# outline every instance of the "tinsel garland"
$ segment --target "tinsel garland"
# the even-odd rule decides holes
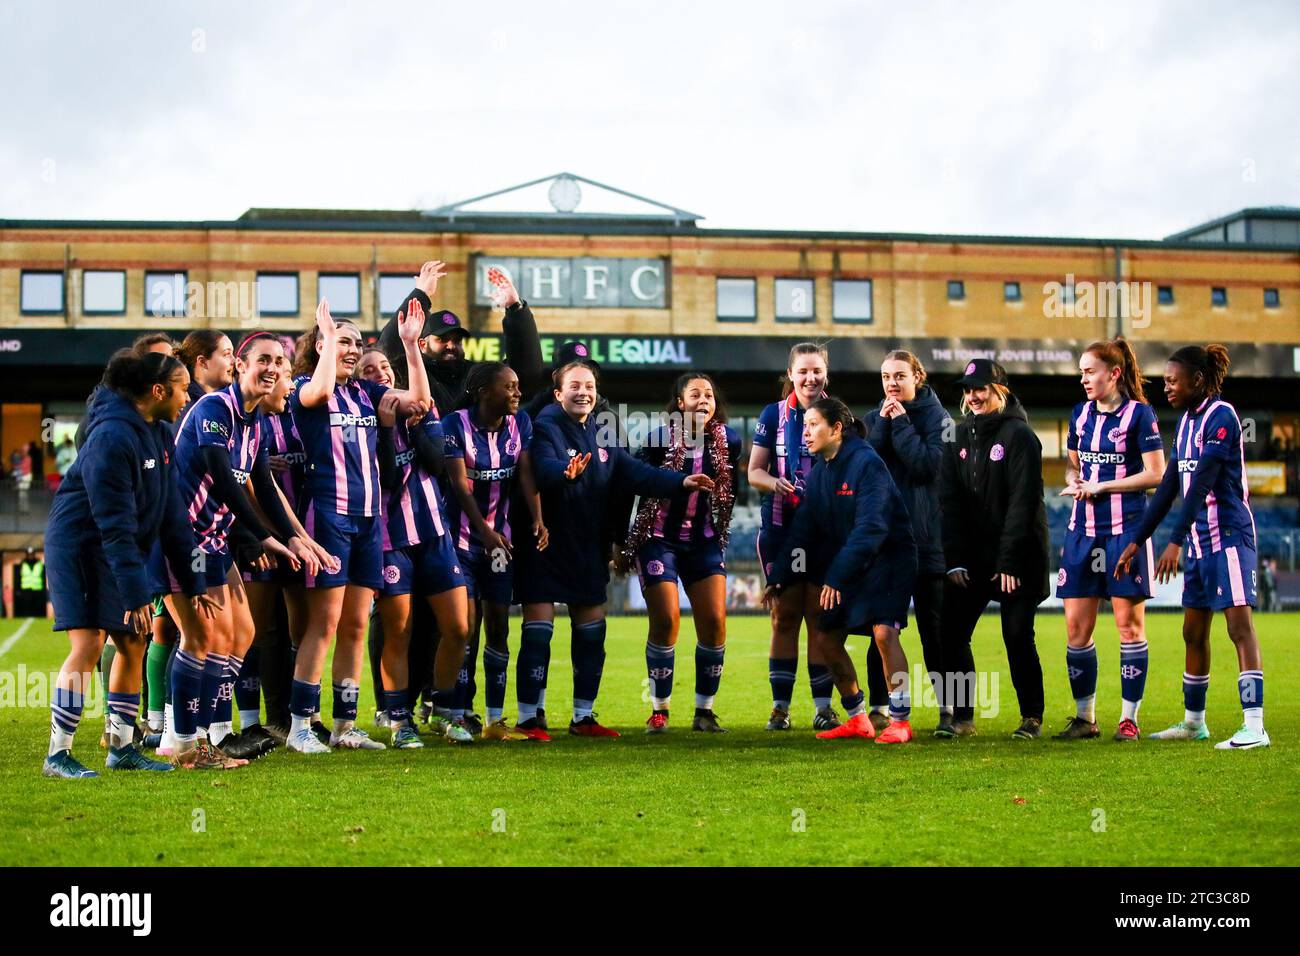
[[[725,425],[712,419],[705,426],[715,473],[713,491],[708,495],[711,521],[720,546],[725,551],[729,538],[729,527],[734,505],[734,486]],[[643,497],[623,551],[624,557],[630,562],[634,560],[637,550],[649,539],[660,508],[669,504],[669,499]],[[674,424],[670,429],[670,449],[661,466],[665,470],[680,471],[684,470],[687,447],[684,434]]]

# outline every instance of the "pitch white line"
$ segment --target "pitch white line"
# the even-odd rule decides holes
[[[32,624],[33,618],[27,618],[19,627],[16,631],[5,640],[3,644],[0,644],[0,657],[3,657],[10,649],[26,632]]]

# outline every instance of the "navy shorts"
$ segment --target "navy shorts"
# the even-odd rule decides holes
[[[477,598],[491,603],[508,606],[512,603],[514,561],[505,561],[503,569],[497,570],[493,568],[494,559],[484,552],[474,555],[463,549],[456,550],[470,598]]]
[[[764,584],[766,584],[780,550],[784,545],[788,537],[788,527],[783,527],[762,528],[757,539],[757,547],[758,557],[763,573]],[[796,573],[793,577],[798,580],[803,577],[803,573]]]
[[[193,566],[203,582],[206,590],[228,584],[228,575],[234,559],[228,552],[212,553],[197,551],[193,556]],[[150,589],[156,595],[181,593],[182,586],[175,576],[160,546],[156,546],[150,556],[148,567]]]
[[[1219,610],[1240,606],[1257,607],[1257,550],[1238,539],[1238,544],[1226,546],[1218,552],[1205,551],[1199,559],[1189,549],[1184,552],[1184,581],[1182,603],[1184,607]]]
[[[679,581],[686,587],[713,575],[725,575],[725,561],[723,553],[716,539],[705,539],[694,546],[683,543],[671,543],[661,538],[651,537],[639,548],[636,555],[636,567],[643,589],[651,585],[666,582],[675,583]]]
[[[1057,576],[1056,597],[1063,598],[1117,597],[1140,601],[1151,597],[1153,593],[1153,573],[1155,562],[1151,539],[1140,546],[1127,574],[1117,580],[1112,574],[1124,549],[1135,540],[1136,532],[1105,536],[1089,537],[1078,531],[1067,531],[1061,553],[1061,561]]]
[[[447,536],[441,536],[432,541],[383,552],[382,585],[378,590],[381,597],[415,594],[422,596],[436,595],[457,587],[467,586],[459,559]]]
[[[69,553],[58,548],[47,548],[45,559],[50,602],[54,612],[54,631],[91,628],[117,633],[129,633],[124,621],[128,609],[119,592],[109,564],[101,551]]]
[[[373,516],[347,515],[321,509],[314,504],[308,509],[304,526],[309,536],[341,562],[338,572],[332,574],[322,567],[318,575],[304,575],[305,586],[310,589],[335,587],[352,584],[377,590],[384,584],[381,517]]]

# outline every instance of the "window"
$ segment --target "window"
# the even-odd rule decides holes
[[[756,280],[752,278],[718,278],[716,282],[717,318],[721,321],[756,321]]]
[[[1211,292],[1211,304],[1215,307],[1222,307],[1227,306],[1228,302],[1226,287],[1212,287]]]
[[[849,322],[868,323],[872,321],[872,280],[837,280],[833,282],[832,309],[833,320],[837,322]]]
[[[1019,282],[1008,281],[1004,283],[1004,301],[1009,302],[1018,302],[1022,300],[1021,288]]]
[[[356,274],[335,274],[323,273],[318,276],[318,299],[328,299],[331,315],[343,317],[357,317],[360,313],[360,277]]]
[[[83,272],[82,307],[83,314],[89,315],[104,314],[124,315],[126,308],[125,281],[125,271],[96,271],[88,270]]]
[[[64,310],[64,279],[62,271],[40,271],[28,272],[24,271],[21,275],[20,310],[24,314],[62,314]]]
[[[807,322],[815,319],[814,287],[814,279],[787,279],[777,278],[775,282],[775,313],[777,321]]]
[[[1264,304],[1265,308],[1276,308],[1280,307],[1280,301],[1279,290],[1276,288],[1266,288],[1264,291]]]
[[[298,290],[298,275],[294,273],[259,273],[257,277],[257,311],[260,316],[295,316],[299,313]]]
[[[144,310],[146,314],[156,318],[185,316],[187,300],[186,288],[187,284],[187,272],[146,272],[144,283]]]
[[[950,301],[959,301],[965,299],[964,281],[960,280],[949,280],[947,283],[947,296]]]
[[[414,288],[414,279],[409,273],[398,275],[380,275],[379,280],[379,307],[381,321],[393,317],[406,298]]]
[[[1174,296],[1173,287],[1166,285],[1157,286],[1157,302],[1161,305],[1173,305],[1175,301]]]

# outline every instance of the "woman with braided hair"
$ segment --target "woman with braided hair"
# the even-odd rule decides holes
[[[675,381],[667,410],[667,423],[651,434],[637,457],[652,465],[675,472],[706,475],[713,480],[713,491],[707,495],[699,491],[670,499],[643,497],[621,558],[635,563],[649,615],[646,657],[653,711],[647,722],[647,734],[667,731],[680,615],[678,581],[684,586],[691,605],[697,635],[694,731],[724,733],[712,708],[720,684],[725,648],[725,553],[734,498],[734,479],[741,451],[741,437],[725,424],[726,417],[716,385],[708,374],[688,371]]]

